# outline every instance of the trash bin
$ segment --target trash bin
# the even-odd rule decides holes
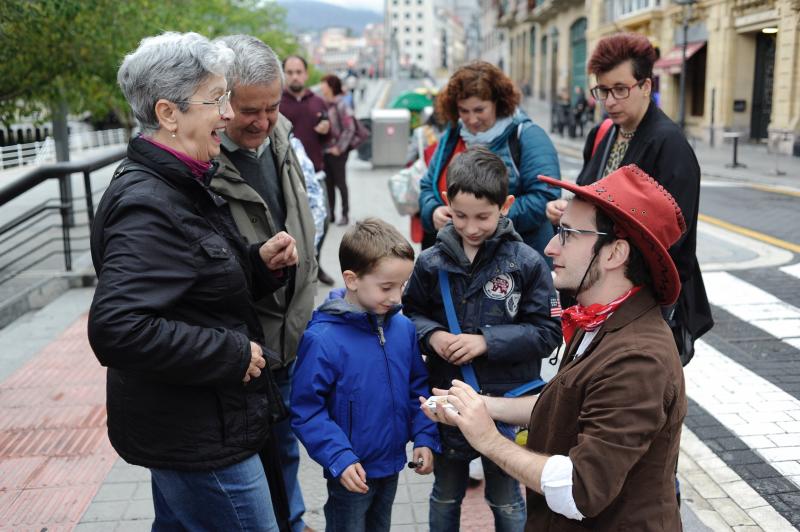
[[[372,136],[372,167],[387,166],[401,167],[405,164],[409,139],[410,113],[407,109],[374,109],[371,114]]]

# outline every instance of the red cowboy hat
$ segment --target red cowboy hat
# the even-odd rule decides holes
[[[615,223],[618,238],[629,238],[641,252],[649,267],[655,294],[660,304],[671,305],[677,300],[681,287],[678,271],[667,249],[676,242],[686,230],[686,223],[679,207],[673,197],[656,181],[635,165],[628,165],[618,169],[604,178],[586,186],[581,186],[540,175],[539,180],[570,191],[583,200],[591,203],[610,217]]]

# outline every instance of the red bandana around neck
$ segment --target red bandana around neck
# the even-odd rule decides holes
[[[584,307],[580,305],[574,305],[564,310],[561,317],[562,330],[566,345],[569,344],[577,328],[580,328],[588,332],[593,331],[600,327],[617,308],[630,297],[638,292],[642,288],[637,286],[631,289],[623,295],[604,305],[597,304],[597,303]]]

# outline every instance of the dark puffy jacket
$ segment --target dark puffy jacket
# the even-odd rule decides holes
[[[107,398],[109,441],[127,462],[148,467],[184,470],[209,470],[239,462],[257,452],[268,438],[267,372],[244,386],[242,382],[251,358],[249,341],[263,342],[261,328],[253,306],[253,295],[276,289],[280,284],[258,258],[258,245],[247,247],[237,234],[224,201],[207,188],[211,170],[202,182],[173,156],[138,137],[129,143],[128,160],[147,166],[152,172],[134,169],[114,178],[99,204],[91,234],[92,259],[99,279],[90,312],[88,330],[90,343],[101,364],[107,367]]]
[[[449,330],[439,286],[438,273],[440,269],[448,272],[453,302],[462,332],[483,335],[487,344],[487,354],[474,359],[473,363],[482,392],[498,396],[520,385],[539,377],[541,358],[548,356],[561,342],[560,319],[551,317],[551,301],[556,297],[549,269],[540,254],[524,244],[509,219],[502,217],[494,235],[485,241],[472,263],[466,257],[459,237],[450,221],[438,234],[436,244],[421,253],[403,298],[404,313],[414,322],[426,355],[431,386],[448,389],[453,378],[462,378],[460,369],[437,356],[429,344],[430,335],[437,330]]]

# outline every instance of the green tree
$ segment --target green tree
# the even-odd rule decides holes
[[[36,121],[65,119],[65,112],[86,113],[102,118],[112,111],[123,120],[130,117],[129,108],[123,99],[116,82],[117,69],[124,55],[134,49],[142,38],[165,31],[196,31],[210,38],[233,33],[245,33],[257,36],[272,46],[280,56],[294,51],[297,47],[294,37],[285,29],[285,11],[274,3],[257,0],[143,0],[130,1],[107,0],[1,0],[0,5],[0,122],[8,124],[23,116],[32,116]]]

